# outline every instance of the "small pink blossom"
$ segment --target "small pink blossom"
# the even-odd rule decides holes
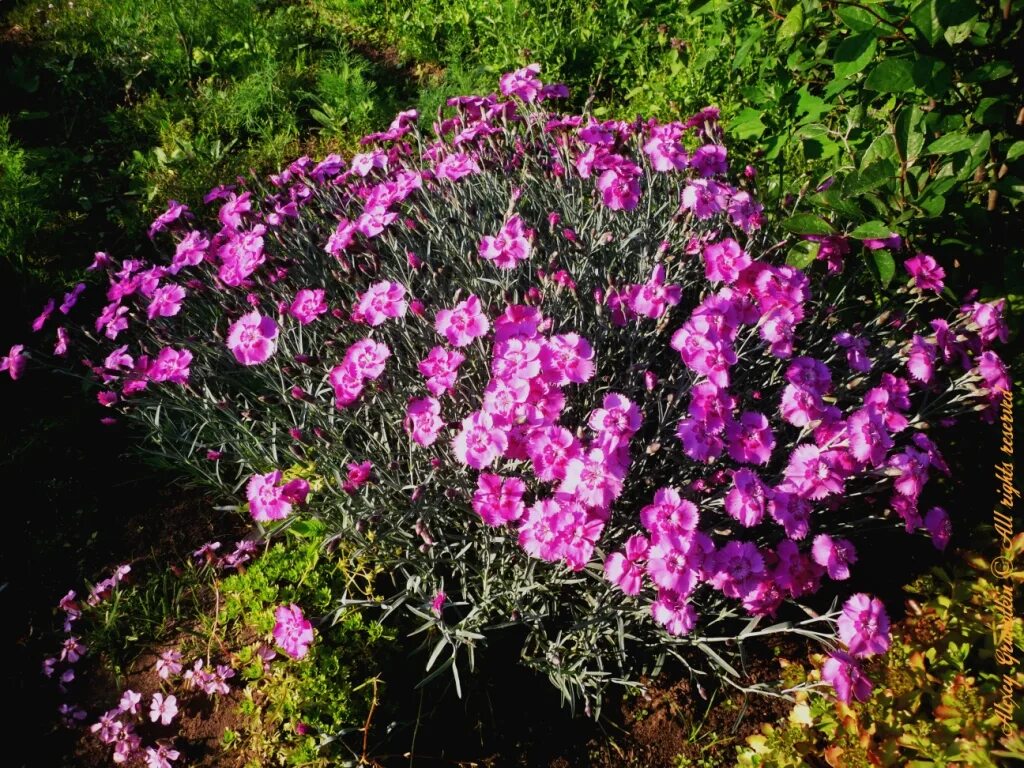
[[[482,309],[478,296],[472,295],[467,299],[461,302],[453,309],[442,309],[437,312],[435,320],[435,328],[438,333],[446,338],[452,346],[461,347],[468,345],[473,339],[485,336],[491,326]]]
[[[295,603],[288,606],[278,606],[275,612],[275,623],[273,634],[275,641],[281,649],[292,658],[299,659],[305,656],[314,639],[312,624],[305,618],[301,609]]]
[[[159,721],[162,725],[169,725],[178,713],[177,701],[175,695],[166,695],[159,692],[153,694],[151,701],[149,717],[151,721],[155,723]]]
[[[373,284],[358,299],[353,312],[353,319],[364,322],[374,327],[378,326],[390,318],[399,318],[405,315],[408,305],[405,298],[406,288],[399,283],[383,281]]]
[[[264,362],[274,354],[277,346],[278,326],[273,318],[263,316],[256,310],[241,317],[230,326],[226,344],[238,362],[244,365],[252,365]]]
[[[327,312],[329,308],[325,300],[325,289],[300,289],[288,309],[288,314],[295,318],[303,325],[307,325],[313,322],[321,315]]]

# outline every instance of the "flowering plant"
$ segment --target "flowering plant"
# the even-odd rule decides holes
[[[949,472],[932,437],[944,420],[974,408],[990,412],[1009,382],[992,344],[1006,335],[1001,302],[953,307],[943,296],[943,270],[925,253],[906,261],[909,282],[889,295],[884,313],[842,264],[855,240],[837,235],[822,237],[805,269],[784,262],[785,240],[773,241],[753,192],[754,169],[734,185],[713,107],[678,123],[604,121],[544,111],[543,104],[567,94],[563,86],[542,84],[534,65],[501,77],[501,94],[453,98],[428,135],[417,129],[415,112],[403,112],[350,160],[300,158],[269,179],[213,189],[205,200],[218,208],[213,228],[201,227],[186,206],[173,202],[149,232],[175,242],[173,257],[161,264],[98,255],[92,267],[108,273],[107,305],[87,326],[58,328],[58,354],[83,343],[102,404],[145,425],[159,450],[228,492],[244,488],[253,520],[277,528],[310,514],[396,577],[388,608],[404,604],[440,637],[428,666],[444,651],[458,683],[457,653],[507,625],[525,628],[523,659],[551,676],[567,698],[597,693],[606,681],[628,679],[639,661],[703,652],[729,679],[738,675],[722,654],[733,640],[787,629],[847,646],[832,666],[846,696],[860,678],[856,658],[883,649],[887,620],[879,602],[860,594],[842,611],[758,629],[760,619],[851,575],[859,530],[884,520],[929,534],[941,549],[949,538],[949,516],[939,507],[920,510],[925,483],[936,472]],[[318,467],[317,490],[286,471],[298,461]],[[24,351],[18,347],[4,360],[7,370],[24,374]],[[892,237],[864,247],[899,249]]]

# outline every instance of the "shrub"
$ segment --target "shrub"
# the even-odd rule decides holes
[[[868,298],[860,274],[838,276],[851,243],[822,219],[817,252],[800,268],[783,262],[788,242],[768,235],[753,190],[754,169],[732,185],[714,108],[679,123],[601,121],[540,111],[538,103],[564,94],[564,87],[541,85],[535,65],[502,77],[502,96],[453,98],[430,139],[416,129],[411,111],[364,141],[377,147],[350,158],[299,159],[265,182],[211,189],[219,230],[191,229],[194,213],[175,202],[151,226],[150,236],[175,239],[175,254],[164,266],[98,254],[93,266],[109,272],[108,303],[97,318],[72,331],[101,387],[99,401],[145,427],[158,450],[225,491],[245,490],[252,518],[274,530],[310,514],[396,580],[388,608],[404,605],[438,637],[427,668],[444,655],[459,685],[457,659],[502,626],[524,629],[523,659],[549,674],[568,699],[593,697],[608,680],[630,680],[642,663],[672,655],[696,666],[693,649],[706,655],[730,682],[739,675],[725,657],[736,640],[788,630],[848,646],[838,678],[858,677],[857,659],[885,648],[887,620],[879,601],[855,594],[842,611],[758,629],[759,620],[850,575],[856,538],[881,521],[929,533],[941,549],[949,538],[949,518],[940,507],[919,507],[929,474],[948,471],[932,438],[945,419],[977,408],[990,414],[1009,382],[992,344],[1006,334],[1001,302],[955,305],[942,294],[943,269],[923,253],[904,262],[910,281],[887,294],[885,313]],[[899,237],[864,241],[868,249],[899,251]]]

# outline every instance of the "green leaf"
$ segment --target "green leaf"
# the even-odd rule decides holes
[[[799,0],[787,14],[780,27],[777,33],[777,41],[782,42],[786,41],[796,36],[802,31],[804,24],[804,13],[802,4]]]
[[[859,195],[879,187],[886,183],[895,181],[896,167],[892,160],[882,159],[859,172],[851,173],[843,183],[843,191],[848,195]]]
[[[924,114],[922,110],[915,106],[908,106],[902,110],[896,121],[894,135],[897,148],[900,156],[909,168],[920,155],[925,142],[925,136],[922,129]]]
[[[760,137],[766,129],[766,127],[762,120],[763,111],[748,107],[742,110],[734,119],[729,122],[727,130],[738,139],[748,139]]]
[[[818,208],[823,208],[839,213],[848,218],[855,219],[863,218],[860,208],[853,202],[840,190],[833,187],[825,191],[809,196],[807,199],[810,204]]]
[[[1008,103],[1006,98],[999,98],[988,97],[981,99],[973,114],[973,120],[978,123],[991,126],[997,126],[1003,123],[1006,119]]]
[[[1013,67],[1009,62],[1002,60],[996,60],[984,64],[967,72],[963,78],[964,82],[971,83],[982,83],[1006,77],[1013,73]]]
[[[835,231],[829,223],[817,215],[804,213],[805,214],[796,214],[783,222],[782,227],[787,231],[794,234],[801,234],[824,235],[834,234]]]
[[[938,0],[923,0],[910,12],[910,19],[913,26],[930,45],[934,46],[942,37],[942,26],[939,19],[938,8]]]
[[[971,36],[973,24],[969,22],[952,26],[946,28],[943,35],[947,43],[952,46],[958,45],[966,40]]]
[[[877,271],[876,273],[883,287],[887,287],[894,277],[896,268],[895,261],[891,253],[886,249],[879,249],[871,251],[871,256],[875,267]]]
[[[848,236],[861,240],[870,239],[884,239],[893,234],[891,228],[880,221],[874,220],[862,224],[855,228]]]
[[[1011,162],[1024,155],[1024,141],[1018,141],[1011,145],[1006,154],[1005,159],[1006,162]]]
[[[860,160],[860,167],[862,170],[881,159],[886,159],[895,161],[898,159],[897,146],[893,136],[886,134],[882,134],[876,138],[864,152]]]
[[[876,37],[873,33],[863,32],[847,37],[839,46],[835,53],[833,65],[836,78],[844,78],[862,71],[873,58],[876,51]]]
[[[851,6],[840,6],[836,12],[840,19],[852,32],[857,33],[866,32],[875,34],[876,37],[883,32],[884,28],[872,14],[862,8]]]
[[[883,59],[869,74],[864,84],[865,89],[885,93],[899,93],[913,89],[915,83],[913,74],[914,66],[913,62],[907,59]]]
[[[967,150],[975,146],[978,137],[971,136],[961,133],[955,133],[943,136],[929,144],[926,150],[926,154],[937,155],[945,155]]]
[[[805,84],[797,93],[796,111],[795,112],[796,116],[807,115],[801,122],[812,122],[831,110],[831,105],[826,102],[821,98],[810,94]]]
[[[789,250],[785,263],[798,269],[804,269],[812,263],[816,258],[820,250],[820,243],[812,241],[805,240],[796,244]]]

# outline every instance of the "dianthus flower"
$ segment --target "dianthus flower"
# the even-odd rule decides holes
[[[329,308],[325,302],[325,289],[300,289],[288,309],[288,314],[295,318],[303,325],[310,324],[321,315],[327,312]]]
[[[644,571],[643,563],[646,559],[649,549],[649,540],[641,534],[635,534],[627,540],[623,551],[610,553],[604,561],[604,574],[606,579],[620,588],[625,594],[634,596],[640,593]]]
[[[920,253],[904,262],[904,267],[910,275],[914,286],[923,291],[927,290],[940,294],[943,288],[944,271],[931,256]]]
[[[826,568],[829,577],[835,580],[844,580],[849,578],[850,572],[849,565],[857,562],[857,554],[852,543],[844,539],[833,539],[829,534],[820,534],[813,540],[812,553],[814,561],[818,564]]]
[[[312,623],[306,620],[300,607],[294,604],[287,606],[278,606],[275,612],[275,623],[273,634],[276,644],[292,658],[299,659],[305,656],[314,639]]]
[[[256,310],[241,317],[230,326],[226,344],[241,365],[252,365],[264,362],[272,356],[276,350],[276,341],[278,334],[278,327],[276,321],[270,317],[263,316]]]
[[[453,450],[459,461],[475,469],[484,469],[490,465],[508,449],[508,438],[505,432],[497,427],[492,414],[478,410],[463,419],[461,429],[453,441]]]
[[[453,309],[443,309],[438,311],[435,318],[435,328],[437,332],[445,337],[452,346],[461,347],[468,345],[473,339],[486,335],[490,326],[488,319],[482,310],[481,303],[477,296],[472,295],[467,299],[461,302]]]
[[[434,397],[418,398],[410,399],[406,413],[405,428],[415,442],[424,446],[432,445],[445,425],[440,415],[441,411],[440,403]]]
[[[177,701],[175,695],[166,695],[158,692],[153,694],[150,707],[150,720],[155,723],[159,721],[162,725],[169,725],[178,713]]]
[[[859,658],[884,653],[889,647],[889,620],[882,602],[863,593],[857,593],[847,599],[837,620],[839,638],[847,647],[851,655]]]
[[[373,284],[358,299],[353,315],[353,319],[363,321],[372,326],[378,326],[390,318],[398,318],[404,316],[408,306],[405,296],[405,287],[399,283],[383,281]]]
[[[526,229],[521,218],[517,215],[511,217],[502,227],[497,236],[484,236],[479,245],[478,252],[481,258],[491,262],[500,269],[506,270],[513,269],[520,262],[530,257],[532,248],[529,238],[531,234],[530,230]]]
[[[821,674],[823,681],[832,685],[836,692],[837,700],[847,704],[853,699],[860,701],[865,701],[870,697],[873,687],[869,679],[865,676],[856,660],[846,653],[842,652],[833,652],[823,665]]]
[[[250,514],[256,522],[266,522],[283,519],[291,513],[292,505],[286,497],[284,486],[280,484],[282,473],[278,470],[269,473],[260,475],[254,475],[247,484],[246,493],[250,509]]]
[[[522,479],[515,477],[503,477],[488,473],[481,473],[478,479],[477,489],[473,497],[472,504],[473,508],[489,526],[499,526],[507,522],[519,520],[525,512],[525,506],[522,500],[526,487]]]

